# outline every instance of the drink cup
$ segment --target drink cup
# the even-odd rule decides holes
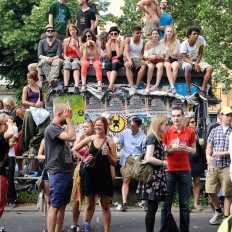
[[[173,149],[178,148],[178,141],[176,140],[171,140],[171,146]]]

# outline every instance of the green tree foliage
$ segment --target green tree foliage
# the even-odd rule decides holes
[[[185,38],[187,28],[194,25],[202,27],[202,34],[205,38],[207,42],[207,45],[204,49],[204,59],[213,66],[215,73],[213,77],[215,86],[220,82],[224,83],[222,91],[227,92],[232,88],[232,81],[228,74],[228,69],[232,71],[232,34],[230,31],[232,27],[232,15],[231,0],[180,0],[174,1],[168,0],[169,6],[167,12],[173,16],[175,23],[174,23],[178,37],[182,42]],[[144,13],[139,10],[136,6],[136,3],[140,0],[126,0],[124,5],[121,9],[123,13],[122,16],[118,17],[113,16],[111,20],[118,25],[123,35],[131,33],[131,27],[137,24],[141,25],[144,18]]]
[[[9,81],[14,83],[15,94],[18,101],[22,100],[21,99],[22,88],[26,83],[26,79],[27,67],[30,63],[38,61],[37,56],[37,49],[40,38],[44,28],[48,22],[48,12],[50,4],[55,0],[2,0],[0,3],[0,62],[0,76],[4,77]],[[71,12],[72,19],[71,20],[74,24],[76,20],[76,15],[79,9],[79,5],[77,4],[77,0],[70,0],[68,4]],[[96,1],[99,12],[106,11],[109,3],[100,1]],[[100,17],[100,25],[103,27],[107,20],[108,15]]]

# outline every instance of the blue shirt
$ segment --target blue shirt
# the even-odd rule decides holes
[[[173,24],[174,21],[172,16],[171,15],[167,13],[163,13],[160,18],[160,22],[159,26],[167,26]],[[161,40],[164,36],[164,31],[160,30],[160,38]]]
[[[134,159],[137,159],[142,151],[142,149],[145,143],[146,139],[146,135],[140,130],[139,131],[136,135],[133,135],[131,130],[129,129],[125,129],[127,130],[123,131],[120,139],[120,143],[121,143],[123,150],[121,155],[119,164],[122,166],[125,166],[126,160],[127,157],[131,155],[132,155]]]

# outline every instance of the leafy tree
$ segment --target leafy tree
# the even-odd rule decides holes
[[[48,12],[50,4],[55,0],[8,0],[6,1],[0,1],[0,64],[0,75],[14,84],[16,100],[20,101],[21,99],[22,88],[26,83],[27,64],[38,61],[37,56],[37,49],[40,38],[44,28],[48,22]],[[72,19],[72,23],[75,23],[76,19],[76,15],[79,9],[79,7],[76,0],[70,0],[68,4],[71,12]],[[99,11],[106,11],[108,3],[100,1],[96,1],[98,4]],[[107,20],[108,15],[100,17],[100,25],[103,27]]]

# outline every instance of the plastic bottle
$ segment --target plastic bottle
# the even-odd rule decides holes
[[[84,232],[90,232],[90,225],[88,219],[86,219],[84,226]]]
[[[120,152],[121,148],[121,144],[119,139],[116,144],[117,150],[117,152]]]
[[[94,231],[99,232],[101,232],[101,229],[99,221],[99,217],[97,217],[96,220],[96,225]]]
[[[80,228],[78,224],[77,227],[76,232],[80,232]]]

